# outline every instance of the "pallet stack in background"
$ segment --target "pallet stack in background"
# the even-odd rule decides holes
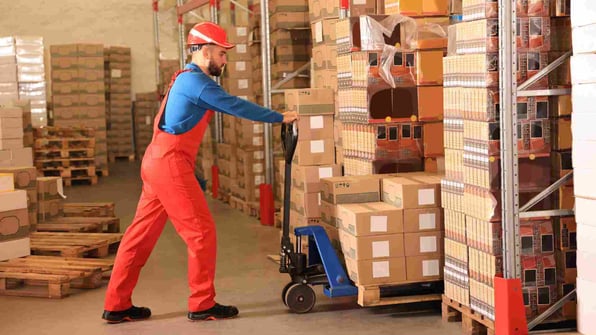
[[[298,131],[298,141],[295,152],[292,167],[292,185],[290,206],[291,210],[290,218],[291,236],[292,238],[294,228],[322,222],[322,210],[323,206],[320,192],[322,188],[321,179],[340,176],[342,175],[341,165],[335,163],[334,128],[335,95],[333,90],[328,88],[315,88],[311,89],[297,89],[284,91],[287,110],[297,112],[299,116],[297,123]],[[331,239],[338,240],[337,229],[334,234],[329,234]],[[327,222],[330,228],[335,229],[335,222]]]
[[[596,245],[593,240],[596,233],[596,225],[594,209],[596,197],[594,179],[594,171],[596,167],[596,163],[593,158],[594,145],[596,138],[592,129],[595,119],[594,106],[596,102],[596,48],[594,44],[594,35],[596,31],[596,7],[594,2],[583,0],[573,0],[571,10],[571,21],[573,41],[573,55],[571,59],[571,67],[573,116],[572,114],[574,190],[577,227],[574,234],[573,227],[568,224],[565,228],[569,235],[561,234],[560,247],[566,242],[568,248],[573,248],[574,236],[577,240],[577,307],[578,331],[584,334],[591,334],[596,333],[596,303],[593,298],[596,291],[596,274],[593,263],[596,252]]]
[[[90,127],[95,129],[95,161],[97,169],[104,176],[108,175],[108,162],[106,120],[106,111],[103,44],[68,44],[66,45],[54,45],[50,47],[51,59],[52,95],[53,111],[53,125],[60,127]]]
[[[43,126],[47,124],[47,108],[46,85],[44,57],[44,51],[43,38],[35,36],[16,36],[15,41],[19,100],[29,100],[31,105],[32,123],[35,127]]]
[[[108,54],[103,56],[108,59],[106,71],[107,77],[109,81],[109,91],[106,91],[107,103],[108,155],[109,161],[114,161],[118,157],[127,157],[130,161],[134,159],[133,133],[132,114],[132,98],[131,86],[132,82],[131,71],[131,49],[128,47],[119,47],[113,46],[106,49]]]
[[[24,121],[27,117],[29,102],[15,102],[9,103],[5,106],[0,106],[0,167],[33,166],[33,155],[30,140],[24,138],[25,130],[29,134],[29,125]],[[18,106],[20,103],[22,107]]]
[[[500,144],[498,54],[498,12],[496,3],[463,1],[463,21],[450,30],[450,54],[444,58],[444,87],[446,177],[443,181],[443,205],[445,212],[446,240],[445,291],[447,296],[494,321],[494,277],[503,274],[502,245]],[[565,98],[553,99],[546,97],[517,97],[520,206],[551,184],[551,138],[565,139],[560,132],[551,133],[550,115],[554,110],[557,116],[567,112],[568,105],[560,104]],[[563,279],[557,269],[554,239],[557,233],[553,228],[553,219],[546,217],[522,221],[520,231],[522,248],[521,255],[523,294],[527,319],[532,319],[557,301],[559,285]],[[518,85],[531,77],[548,64],[551,42],[550,3],[538,1],[520,3],[517,13],[518,27],[517,47],[519,68]],[[549,88],[550,77],[545,77],[534,84],[530,89]],[[535,206],[534,210],[552,208],[553,198],[547,198]]]
[[[153,127],[154,119],[159,109],[160,104],[158,92],[147,92],[145,93],[136,93],[135,98],[133,114],[134,114],[134,131],[135,155],[140,161],[142,159],[147,147],[151,141],[153,133]]]
[[[441,171],[438,158],[443,156],[442,143],[433,133],[441,130],[442,105],[434,96],[442,94],[442,71],[441,63],[447,38],[441,34],[442,28],[438,25],[432,26],[439,35],[424,26],[419,26],[414,19],[395,16],[376,15],[347,18],[337,21],[337,63],[339,118],[343,125],[343,143],[345,175],[423,171],[425,154],[429,159],[429,172]],[[392,37],[382,38],[380,22],[392,22]],[[391,49],[392,56],[382,56],[385,45],[401,45]],[[428,124],[425,132],[423,123],[419,122],[421,118],[435,121]],[[429,133],[428,139],[424,140],[424,133]]]

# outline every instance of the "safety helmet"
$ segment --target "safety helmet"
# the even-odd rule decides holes
[[[227,34],[223,28],[211,22],[203,22],[195,25],[193,27],[188,34],[187,43],[188,46],[194,45],[209,44],[214,44],[220,46],[224,48],[229,49],[235,46],[227,41]]]

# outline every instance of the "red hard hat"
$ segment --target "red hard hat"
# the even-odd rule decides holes
[[[215,44],[224,48],[229,49],[235,46],[227,41],[227,34],[223,28],[211,22],[203,22],[195,25],[193,27],[190,31],[187,40],[187,45],[210,44]]]

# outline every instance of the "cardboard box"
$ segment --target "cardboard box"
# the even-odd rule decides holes
[[[441,208],[431,208],[427,209],[408,209],[404,210],[404,232],[408,233],[434,231],[439,231],[443,230],[443,217]]]
[[[418,120],[423,121],[443,120],[443,86],[417,86],[418,110]]]
[[[349,176],[328,178],[322,179],[322,190],[321,192],[322,200],[332,204],[341,204],[358,203],[375,202],[380,201],[380,179],[383,178],[379,175],[371,175],[369,176]]]
[[[269,4],[270,15],[274,14],[278,12],[308,12],[308,6],[309,4],[307,0],[272,0]]]
[[[292,187],[307,193],[319,193],[322,188],[322,183],[321,179],[341,176],[341,165],[315,166],[301,166],[293,163],[292,168]]]
[[[241,79],[246,78],[250,78],[252,74],[252,70],[248,61],[232,61],[227,64],[225,68],[226,76],[229,78],[237,78]]]
[[[596,23],[596,8],[595,3],[589,0],[574,0],[573,5],[570,9],[570,14],[573,28],[577,27],[584,26]]]
[[[35,167],[11,167],[7,168],[3,167],[0,170],[0,174],[7,174],[11,175],[14,182],[14,188],[21,189],[25,189],[37,187],[36,186],[37,171]]]
[[[248,44],[246,43],[237,43],[234,48],[227,51],[227,58],[231,61],[249,61],[252,59],[248,48]]]
[[[572,142],[571,119],[569,118],[560,118],[555,121],[553,129],[553,150],[570,150],[572,147]]]
[[[334,119],[333,115],[312,115],[308,116],[301,116],[297,122],[298,123],[299,139],[302,140],[311,140],[334,139]]]
[[[444,151],[443,136],[439,135],[443,133],[443,125],[442,121],[437,123],[425,123],[423,126],[424,155],[424,157],[433,157],[444,156]]]
[[[331,135],[331,138],[319,140],[299,140],[297,146],[294,157],[294,162],[297,164],[306,166],[313,165],[330,165],[335,163],[335,154],[333,137]]]
[[[14,184],[15,184],[13,175],[8,173],[4,173],[0,172],[0,192],[10,192],[14,191]]]
[[[310,218],[320,218],[321,215],[320,210],[320,193],[306,193],[294,188],[293,187],[291,194],[291,209],[296,212],[305,217]]]
[[[558,275],[557,273],[558,280],[567,283],[574,282],[578,276],[578,263],[582,265],[581,267],[584,272],[579,276],[582,278],[591,280],[596,279],[596,272],[589,268],[593,261],[585,262],[588,260],[586,256],[594,256],[587,253],[583,253],[582,251],[568,250],[565,251],[557,250],[555,254],[557,263],[557,267]]]
[[[389,234],[402,233],[404,229],[403,215],[403,211],[385,203],[378,202],[351,204],[337,205],[337,220],[338,228],[342,229],[356,236],[365,236]]]
[[[571,76],[573,85],[580,84],[591,84],[596,83],[596,75],[593,73],[596,68],[596,54],[576,54],[571,57]],[[571,96],[575,97],[574,92]]]
[[[577,295],[578,299],[577,306],[578,332],[585,334],[591,334],[596,332],[596,310],[596,300],[588,297],[593,297],[596,293],[596,282],[581,278],[577,278]],[[575,1],[572,10],[572,14],[575,7],[577,7]]]
[[[521,262],[522,268],[522,285],[526,287],[538,287],[543,286],[556,285],[557,279],[557,275],[556,262],[554,252],[548,255],[528,256],[522,256]]]
[[[424,281],[439,280],[443,279],[444,259],[443,255],[426,255],[422,256],[412,256],[406,257],[406,277],[407,281]]]
[[[13,240],[28,237],[30,232],[29,214],[27,208],[22,208],[22,209],[0,212],[0,244],[4,241]]]
[[[4,212],[22,209],[27,209],[27,195],[26,191],[22,190],[15,190],[13,191],[0,192],[0,212]]]
[[[53,200],[40,200],[38,203],[38,223],[42,223],[58,217],[63,216],[63,201],[60,199],[55,199]]]
[[[57,200],[62,199],[63,189],[63,183],[62,178],[58,177],[38,177],[37,182],[38,200],[40,201]]]
[[[272,32],[279,29],[302,28],[309,26],[309,18],[308,12],[277,12],[272,14],[270,18],[270,26]]]
[[[309,18],[312,23],[318,20],[329,18],[335,18],[339,17],[339,4],[337,1],[329,0],[309,0],[308,4],[309,12]]]
[[[408,177],[385,178],[382,182],[382,200],[399,208],[430,208],[437,207],[441,203],[440,198],[440,178],[416,176],[407,178]]]
[[[416,256],[434,254],[443,254],[443,241],[444,233],[441,231],[435,231],[433,232],[405,233],[404,235],[405,247],[405,257]]]
[[[333,204],[331,204],[325,201],[321,201],[320,209],[321,213],[321,221],[322,223],[330,226],[335,228],[339,228],[337,224],[337,206]]]
[[[30,246],[30,240],[28,237],[20,239],[7,241],[0,243],[0,261],[2,261],[31,255],[30,254],[31,249]]]
[[[385,14],[391,15],[392,14],[399,14],[410,17],[425,16],[449,16],[449,1],[447,0],[385,0]]]
[[[403,282],[406,280],[406,269],[405,258],[401,257],[396,258],[390,258],[374,260],[368,260],[356,261],[346,257],[346,266],[349,277],[358,285],[370,285],[391,284]]]
[[[339,229],[339,237],[344,256],[357,261],[370,259],[404,257],[404,234],[394,234],[370,236],[359,236],[357,237],[344,230]]]
[[[336,19],[324,19],[326,20],[321,20],[311,23],[311,31],[313,44],[317,45],[320,44],[328,44],[334,47],[336,39],[336,28],[335,26],[338,20]]]

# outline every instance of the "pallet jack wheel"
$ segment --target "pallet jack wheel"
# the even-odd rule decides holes
[[[282,291],[281,297],[284,304],[285,305],[287,306],[286,297],[287,292],[289,288],[295,284],[294,282],[289,282],[289,283],[285,285]]]
[[[309,285],[305,284],[294,284],[289,286],[285,295],[285,302],[288,307],[294,312],[300,314],[309,312],[314,306],[316,301],[316,296],[314,290]]]

